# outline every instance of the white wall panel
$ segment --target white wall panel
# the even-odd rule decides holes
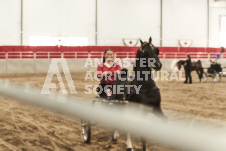
[[[29,36],[81,37],[88,37],[88,45],[95,45],[95,0],[23,0],[24,5],[23,6],[23,45],[29,45]],[[160,24],[161,17],[160,12],[160,0],[98,0],[98,45],[123,45],[122,40],[124,38],[141,38],[144,40],[148,40],[149,36],[153,37],[154,43],[157,47],[160,43],[160,33],[161,29]],[[222,15],[226,15],[226,1],[220,1],[210,0],[209,25],[210,25],[208,30],[208,12],[207,5],[208,0],[163,0],[163,24],[162,28],[163,38],[163,46],[179,46],[178,40],[181,39],[193,40],[192,46],[206,47],[208,43],[208,31],[210,37],[209,46],[214,47],[220,47],[219,38],[219,17]],[[21,15],[20,4],[21,0],[0,0],[0,17],[1,21],[0,28],[0,45],[20,45],[20,28],[21,23],[20,16]]]
[[[28,42],[30,36],[47,36],[78,37],[88,37],[88,45],[94,45],[95,29],[95,0],[24,0],[24,44],[29,45],[29,40]]]
[[[179,46],[178,40],[180,39],[189,40],[193,40],[193,42],[192,46],[198,46],[202,47],[207,45],[208,24],[207,5],[207,0],[163,0],[163,46]]]
[[[138,38],[140,37],[147,41],[150,35],[155,40],[153,44],[159,45],[160,35],[160,0],[98,0],[98,45],[122,45],[122,38]]]
[[[214,0],[210,0],[210,47],[218,47],[222,46],[220,44],[220,38],[219,40],[220,36],[219,34],[220,32],[220,16],[222,15],[226,15],[226,1],[222,1],[216,2]]]
[[[0,21],[1,19],[0,28],[0,45],[20,45],[20,22],[20,11],[21,13],[20,4],[20,0],[0,0]]]

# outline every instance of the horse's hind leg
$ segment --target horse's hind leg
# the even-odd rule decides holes
[[[129,131],[127,134],[127,151],[133,151],[132,143]],[[142,147],[142,151],[146,151],[146,140],[142,138],[141,139]]]
[[[202,76],[200,72],[198,71],[200,70],[196,70],[197,73],[200,81],[201,83]]]
[[[204,69],[202,67],[200,70],[200,82],[202,80],[204,72]]]

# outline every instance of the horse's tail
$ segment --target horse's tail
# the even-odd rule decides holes
[[[203,77],[204,71],[203,67],[200,67],[200,76],[201,80]]]
[[[202,66],[202,63],[199,59],[198,62],[200,73],[200,77],[202,80],[203,76],[204,70]]]

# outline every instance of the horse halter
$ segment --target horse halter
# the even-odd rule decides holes
[[[144,42],[140,48],[140,51],[143,51],[143,47],[148,44],[150,44],[148,42]]]

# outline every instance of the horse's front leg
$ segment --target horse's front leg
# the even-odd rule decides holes
[[[117,142],[117,141],[119,137],[119,131],[117,130],[115,130],[113,134],[112,139],[113,141]]]
[[[153,107],[153,114],[157,116],[159,118],[165,121],[167,120],[167,118],[162,111],[161,106],[161,96],[159,90],[156,90],[154,93],[156,94],[150,99],[153,99],[149,102],[154,102]]]
[[[143,150],[144,151],[146,151],[146,140],[142,138],[141,139]]]
[[[133,151],[131,139],[129,131],[127,134],[127,151]]]

